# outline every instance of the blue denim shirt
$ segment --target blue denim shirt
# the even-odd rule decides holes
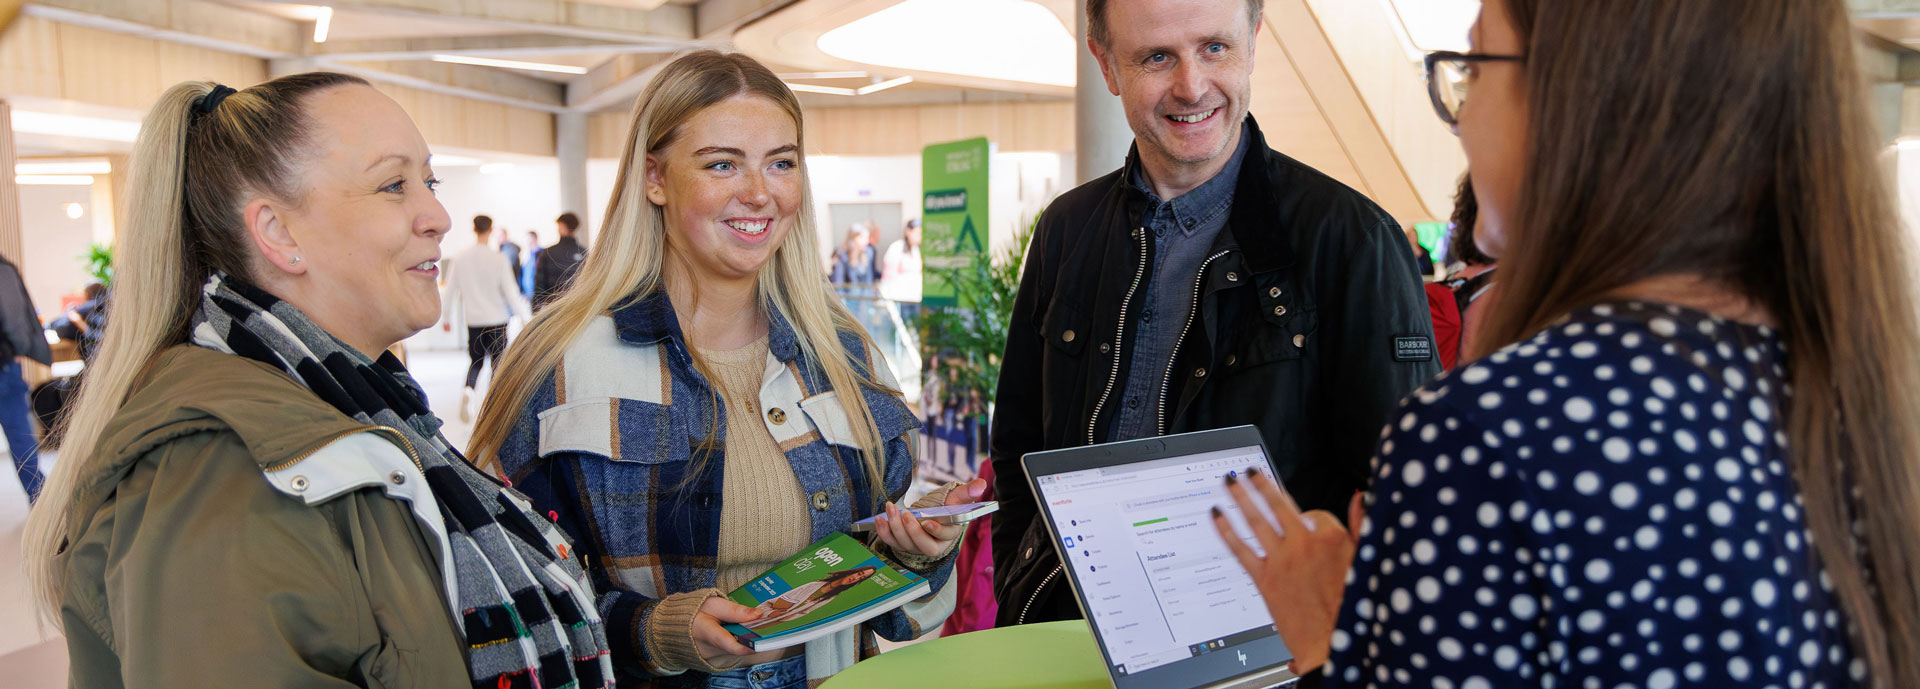
[[[1159,199],[1137,166],[1131,181],[1135,189],[1147,197],[1147,211],[1140,225],[1147,229],[1154,248],[1150,276],[1134,299],[1140,314],[1139,327],[1130,345],[1134,348],[1119,397],[1118,415],[1110,426],[1108,442],[1161,435],[1158,426],[1159,395],[1176,346],[1192,309],[1196,277],[1229,218],[1233,197],[1248,144],[1244,129],[1234,152],[1221,172],[1187,193],[1166,202]]]
[[[714,586],[718,549],[727,422],[765,423],[789,461],[812,509],[811,534],[816,540],[875,513],[882,500],[897,501],[908,488],[913,470],[912,433],[920,425],[899,396],[872,389],[862,390],[885,444],[884,486],[870,486],[863,462],[866,454],[852,435],[851,415],[842,407],[823,370],[803,356],[793,327],[775,310],[770,311],[769,357],[758,418],[730,419],[714,388],[694,367],[670,300],[662,293],[636,299],[595,320],[567,352],[557,371],[540,385],[499,452],[501,468],[518,489],[574,538],[596,587],[617,673],[624,680],[642,679],[660,673],[645,648],[646,619],[659,597]],[[918,635],[924,623],[908,605],[864,623],[884,638],[903,641]],[[874,380],[895,386],[883,360],[852,334],[841,333],[856,368],[873,371]],[[951,571],[951,557],[926,574],[935,592],[942,589]],[[705,468],[694,474],[692,460],[705,454]]]

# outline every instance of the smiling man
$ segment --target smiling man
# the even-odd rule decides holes
[[[994,518],[993,551],[1000,626],[1079,617],[1018,461],[1028,452],[1249,424],[1259,427],[1278,474],[1303,507],[1344,513],[1347,500],[1366,485],[1368,461],[1387,415],[1401,397],[1437,373],[1428,309],[1411,253],[1396,223],[1363,195],[1268,147],[1248,110],[1262,2],[1258,0],[1087,0],[1088,42],[1111,93],[1120,97],[1136,142],[1123,168],[1063,194],[1044,211],[1032,240],[1006,346],[990,443],[1001,512]]]

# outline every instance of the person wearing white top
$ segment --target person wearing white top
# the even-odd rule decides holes
[[[471,419],[470,405],[480,372],[489,359],[497,367],[505,348],[508,322],[516,315],[525,320],[530,318],[530,310],[521,293],[506,256],[490,246],[489,240],[493,224],[489,216],[479,215],[474,218],[475,243],[442,263],[441,269],[447,288],[447,295],[443,301],[443,330],[451,332],[455,312],[464,316],[470,362],[461,397],[459,415],[463,422]]]

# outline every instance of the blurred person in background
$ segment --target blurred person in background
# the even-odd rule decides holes
[[[1263,556],[1222,516],[1215,522],[1264,595],[1298,672],[1321,669],[1332,686],[1920,687],[1920,361],[1911,253],[1877,160],[1881,146],[1856,59],[1857,35],[1844,0],[1486,0],[1472,32],[1472,52],[1428,55],[1436,113],[1455,127],[1467,156],[1479,211],[1476,240],[1502,263],[1499,294],[1480,317],[1473,361],[1410,395],[1380,437],[1372,487],[1348,509],[1353,536],[1327,510],[1302,511],[1266,477],[1229,486]]]
[[[913,328],[917,320],[923,289],[923,264],[920,249],[922,232],[919,219],[909,219],[905,225],[902,238],[892,243],[888,248],[883,258],[879,289],[881,296],[898,304],[903,321],[909,328]]]
[[[447,296],[444,300],[443,330],[451,332],[457,313],[465,326],[467,347],[470,361],[461,394],[458,413],[463,423],[471,419],[476,387],[483,369],[490,360],[493,364],[495,377],[499,375],[500,360],[507,343],[508,325],[515,316],[530,321],[531,311],[521,296],[505,254],[488,245],[488,239],[493,233],[493,221],[488,215],[477,215],[473,222],[476,243],[442,262],[443,278],[447,286]]]
[[[1447,253],[1456,262],[1449,266],[1444,284],[1453,294],[1460,320],[1460,336],[1458,345],[1459,351],[1474,351],[1471,345],[1475,323],[1473,306],[1492,292],[1496,259],[1485,252],[1479,245],[1477,229],[1479,222],[1478,205],[1473,193],[1471,177],[1463,174],[1456,196]]]
[[[519,273],[519,283],[523,297],[531,302],[534,294],[535,275],[537,271],[538,259],[543,250],[537,232],[530,230],[525,233],[525,242],[522,248],[523,253],[522,262],[523,269]]]
[[[509,232],[503,227],[496,227],[491,238],[493,242],[497,242],[496,249],[508,259],[514,283],[518,285],[523,276],[522,249],[519,245],[511,241]]]
[[[24,368],[30,362],[50,366],[52,356],[42,325],[34,309],[18,266],[0,256],[0,430],[4,435],[20,482],[31,505],[38,497],[45,479],[38,466],[38,440],[33,425],[31,406]]]
[[[580,222],[575,213],[567,212],[557,217],[555,223],[559,238],[556,243],[541,251],[535,269],[533,306],[537,311],[552,302],[568,284],[587,256],[587,251],[578,242],[576,237]]]

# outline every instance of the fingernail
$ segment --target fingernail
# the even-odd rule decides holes
[[[1223,517],[1223,512],[1218,506],[1214,506],[1210,508],[1210,510],[1212,516],[1217,519]]]
[[[1230,473],[1226,476],[1226,483],[1230,486],[1237,484],[1237,479],[1234,474]]]
[[[1247,469],[1247,473],[1249,477],[1254,477],[1259,476],[1261,472],[1257,467]]]

